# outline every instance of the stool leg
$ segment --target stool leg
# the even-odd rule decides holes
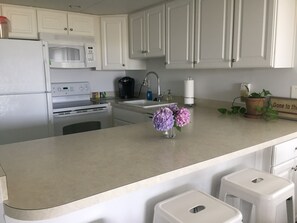
[[[254,222],[259,223],[274,223],[276,219],[276,206],[273,204],[261,203],[263,204],[256,204],[256,211],[255,215],[256,221]]]
[[[294,199],[295,198],[291,197],[286,200],[287,216],[288,223],[294,223],[295,221],[295,214]]]

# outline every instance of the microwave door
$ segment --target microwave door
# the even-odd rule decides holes
[[[82,47],[61,46],[49,46],[49,51],[50,67],[55,68],[81,68],[85,67],[84,56],[84,48]]]

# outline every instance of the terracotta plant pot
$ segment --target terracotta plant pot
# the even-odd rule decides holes
[[[266,98],[264,97],[262,98],[246,98],[245,104],[246,102],[246,107],[247,111],[246,116],[252,118],[260,118],[262,116],[263,112],[261,108],[263,108],[265,106]]]

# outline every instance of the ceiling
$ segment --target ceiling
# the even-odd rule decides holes
[[[167,0],[0,0],[0,3],[17,5],[28,6],[43,8],[60,10],[67,11],[84,13],[97,15],[116,14],[127,14],[140,9],[144,8],[161,3]]]

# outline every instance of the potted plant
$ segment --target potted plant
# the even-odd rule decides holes
[[[240,114],[246,116],[244,117],[253,118],[264,118],[265,120],[269,120],[276,119],[278,116],[278,112],[272,108],[272,107],[267,97],[271,95],[270,91],[264,89],[260,92],[254,92],[250,94],[249,95],[249,96],[245,98],[245,102],[246,106],[244,107],[235,105],[235,101],[241,97],[235,97],[233,101],[230,109],[223,108],[219,108],[218,111],[223,114]]]
[[[251,93],[248,97],[245,98],[246,109],[246,113],[245,116],[251,118],[258,118],[262,117],[262,116],[265,111],[265,109],[264,109],[268,102],[267,101],[267,96],[269,96],[271,95],[270,91],[264,89],[260,92],[255,92]]]

